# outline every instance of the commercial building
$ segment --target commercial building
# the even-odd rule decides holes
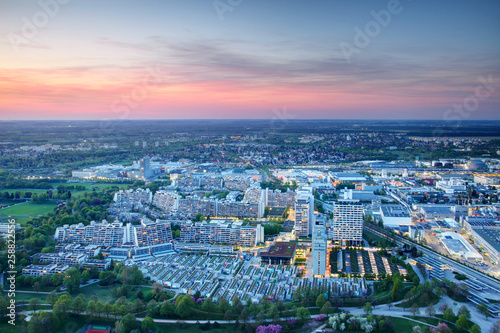
[[[293,242],[277,242],[269,247],[268,251],[259,253],[261,258],[261,262],[269,264],[293,264],[293,260],[295,256],[295,252],[297,247],[297,243]]]
[[[392,228],[396,228],[401,225],[407,226],[411,225],[411,217],[408,211],[404,206],[400,205],[381,205],[380,210],[381,216],[383,220],[384,225]]]
[[[500,243],[500,226],[481,226],[483,227],[472,228],[470,231],[473,239],[478,247],[482,247],[485,254],[487,254],[493,263],[494,264],[499,265]]]

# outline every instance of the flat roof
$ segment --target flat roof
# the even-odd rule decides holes
[[[446,214],[450,214],[451,212],[450,207],[434,206],[430,205],[432,206],[422,206],[422,209],[424,209],[426,213],[435,213]]]
[[[498,227],[493,227],[491,228],[484,228],[478,229],[474,228],[473,230],[482,238],[487,242],[496,250],[500,252],[500,228]]]
[[[297,245],[297,243],[293,242],[276,242],[276,243],[270,246],[267,252],[260,252],[260,256],[273,257],[287,257],[291,258],[294,256]]]
[[[389,217],[410,217],[408,210],[405,207],[401,205],[381,205],[381,210],[384,216]]]

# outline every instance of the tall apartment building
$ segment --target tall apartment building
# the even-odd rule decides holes
[[[135,190],[130,189],[125,191],[121,190],[114,194],[114,202],[129,202],[145,204],[150,204],[153,198],[152,193],[149,188],[145,189],[139,188]]]
[[[166,243],[172,241],[171,222],[163,220],[151,221],[145,221],[143,220],[139,226],[134,226],[135,232],[131,234],[136,236],[134,240],[135,245],[140,247],[145,246],[161,244]]]
[[[105,222],[97,223],[93,220],[89,225],[85,226],[81,223],[76,225],[65,225],[56,229],[54,238],[60,243],[66,243],[89,244],[101,246],[109,246],[118,247],[126,244],[138,246],[147,246],[160,244],[172,241],[171,228],[171,223],[168,221],[157,220],[156,222],[143,220],[139,226],[135,226],[129,223],[125,225],[120,222],[115,222],[111,223]]]
[[[315,222],[313,228],[312,245],[313,265],[313,276],[325,276],[326,271],[327,267],[327,242],[326,223],[326,219],[323,217],[316,217]]]
[[[292,208],[294,205],[297,194],[294,191],[288,190],[286,192],[282,192],[279,190],[270,190],[267,188],[262,190],[261,197],[261,201],[264,201],[264,206],[279,207],[284,207],[286,208],[289,204]]]
[[[183,199],[179,199],[178,210],[183,213],[195,215],[195,214],[200,213],[206,216],[216,216],[216,201],[212,200],[204,200],[197,196],[188,196]]]
[[[363,214],[363,207],[359,200],[352,200],[352,192],[349,191],[344,193],[344,199],[340,199],[334,203],[334,217],[330,232],[330,236],[335,243],[343,245],[358,245],[362,244]]]
[[[295,211],[295,236],[302,236],[306,237],[311,235],[314,218],[314,198],[311,192],[307,191],[299,191],[296,198],[294,207]]]
[[[187,222],[180,223],[181,232],[180,236],[181,242],[192,243],[228,244],[246,246],[255,246],[256,244],[264,241],[264,228],[260,224],[255,226],[243,226],[243,222],[236,222],[232,223],[224,220],[214,220],[209,223],[207,222],[199,222],[195,223]]]
[[[179,196],[175,191],[171,191],[159,190],[154,194],[153,201],[153,205],[164,210],[168,212],[173,211],[178,209],[179,205]]]

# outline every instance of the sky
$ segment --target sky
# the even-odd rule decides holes
[[[141,1],[53,0],[24,1],[0,0],[0,120],[117,119],[373,119],[500,120],[500,0],[478,1],[452,0],[432,1],[414,0],[366,1],[336,0],[311,1],[277,0],[184,0]]]

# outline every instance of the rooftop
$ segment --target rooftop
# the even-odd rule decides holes
[[[487,242],[496,250],[500,252],[500,228],[498,227],[492,227],[488,228],[475,228],[474,231]]]
[[[274,257],[287,257],[291,258],[294,256],[297,245],[297,243],[293,242],[276,242],[275,244],[271,245],[267,252],[261,252],[260,254],[261,256]]]

